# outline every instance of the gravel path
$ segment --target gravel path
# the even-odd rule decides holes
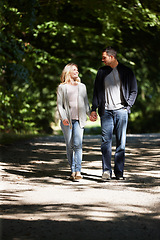
[[[53,136],[35,139],[28,142],[20,142],[16,144],[8,146],[1,146],[0,151],[1,195],[0,199],[1,205],[1,240],[67,240],[106,240],[160,240],[160,184],[160,134],[145,134],[141,135],[127,135],[126,156],[125,173],[126,181],[118,181],[114,179],[106,182],[101,182],[102,168],[100,146],[101,141],[100,136],[85,136],[83,144],[83,154],[82,173],[84,177],[80,182],[73,182],[69,180],[70,173],[66,157],[66,152],[63,137]],[[115,145],[113,141],[113,155],[115,150]]]

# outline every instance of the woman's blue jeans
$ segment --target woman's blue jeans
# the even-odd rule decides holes
[[[66,145],[67,156],[70,167],[72,172],[81,172],[82,153],[82,147],[83,135],[84,129],[80,127],[79,122],[78,120],[72,120],[72,129],[68,126],[63,125],[62,120],[61,122],[61,126],[65,141]]]
[[[111,176],[112,176],[111,158],[112,154],[112,143],[113,131],[114,131],[116,138],[116,148],[114,160],[114,173],[116,177],[120,177],[123,176],[125,157],[125,150],[126,138],[126,134],[128,119],[128,113],[127,109],[123,109],[113,110],[105,110],[104,114],[101,118],[102,138],[101,150],[102,152],[102,164],[103,172],[108,171],[109,171]]]

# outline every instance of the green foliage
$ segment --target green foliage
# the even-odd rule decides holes
[[[94,80],[97,70],[101,65],[101,52],[104,47],[111,45],[115,47],[119,53],[118,57],[120,61],[131,67],[134,71],[138,80],[139,94],[136,103],[130,116],[129,132],[137,132],[160,131],[159,124],[152,124],[153,119],[158,119],[160,110],[160,76],[158,70],[160,67],[160,51],[159,47],[160,37],[160,17],[159,13],[160,5],[159,0],[152,2],[145,0],[132,0],[128,2],[120,0],[76,0],[72,1],[68,0],[32,0],[28,1],[20,0],[2,0],[0,3],[0,91],[0,131],[7,132],[28,132],[32,131],[41,132],[47,132],[51,133],[50,123],[53,122],[56,114],[56,90],[59,83],[60,75],[63,68],[68,62],[75,62],[79,67],[80,77],[87,87],[90,103],[92,98]]]

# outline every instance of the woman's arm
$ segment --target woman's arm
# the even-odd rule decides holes
[[[67,120],[67,117],[66,112],[64,108],[64,91],[61,84],[60,86],[59,84],[57,91],[57,107],[59,114],[60,118],[62,121]]]

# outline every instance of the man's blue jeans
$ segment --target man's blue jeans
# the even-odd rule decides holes
[[[101,118],[102,138],[101,150],[102,152],[102,162],[103,172],[108,171],[110,172],[111,176],[112,176],[111,158],[112,154],[112,144],[113,130],[114,130],[116,138],[116,148],[114,160],[114,173],[116,177],[120,177],[123,176],[125,157],[125,150],[126,138],[126,134],[128,119],[128,112],[127,110],[122,108],[123,109],[113,110],[105,110],[104,114]]]
[[[61,126],[63,133],[66,145],[67,156],[70,167],[72,172],[81,172],[82,153],[82,147],[83,135],[84,129],[80,127],[79,122],[78,120],[72,120],[72,129],[68,126],[63,125],[62,120],[61,122]]]

